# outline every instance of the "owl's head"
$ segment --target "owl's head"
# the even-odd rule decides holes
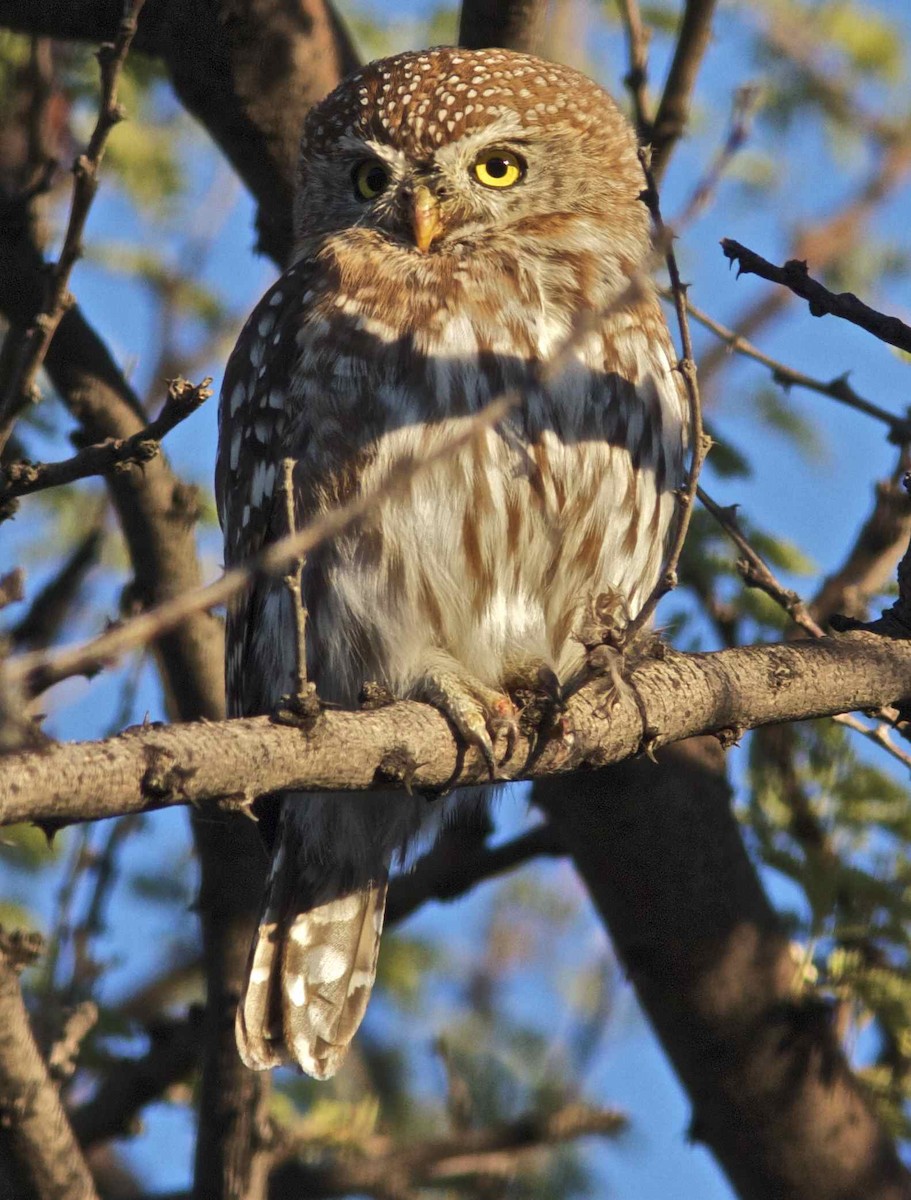
[[[345,80],[307,116],[302,142],[296,209],[297,243],[349,229],[371,229],[398,250],[432,255],[475,245],[511,229],[533,235],[555,217],[565,226],[577,217],[626,243],[613,247],[625,260],[640,259],[648,243],[648,216],[639,198],[644,184],[634,133],[608,93],[572,69],[501,49],[476,51],[447,47],[377,60]]]

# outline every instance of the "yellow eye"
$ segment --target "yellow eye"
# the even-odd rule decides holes
[[[473,171],[477,180],[485,186],[493,188],[509,188],[524,178],[525,167],[521,160],[512,152],[504,150],[485,151],[474,164]]]
[[[352,176],[357,197],[365,200],[369,200],[374,198],[385,190],[389,181],[389,176],[385,166],[375,160],[370,160],[361,163],[355,167]]]

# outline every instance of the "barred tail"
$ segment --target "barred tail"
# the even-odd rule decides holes
[[[331,887],[331,866],[312,864],[312,874],[291,856],[286,860],[280,848],[272,871],[261,921],[252,945],[245,988],[237,1011],[236,1034],[241,1059],[254,1070],[295,1062],[309,1075],[323,1080],[336,1073],[362,1020],[374,981],[387,892],[387,873],[352,891]]]

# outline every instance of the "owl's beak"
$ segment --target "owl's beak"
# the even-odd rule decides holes
[[[427,253],[435,239],[439,237],[444,230],[437,199],[428,187],[421,185],[415,189],[411,201],[411,222],[416,246],[423,253]]]

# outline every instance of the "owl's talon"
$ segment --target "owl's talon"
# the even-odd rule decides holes
[[[506,752],[501,762],[507,762],[514,753],[518,737],[518,724],[515,707],[509,697],[488,687],[476,680],[453,674],[428,675],[414,693],[414,698],[425,700],[441,710],[453,723],[464,741],[478,750],[485,762],[491,780],[496,779],[498,771],[495,743],[502,734],[506,740]]]

